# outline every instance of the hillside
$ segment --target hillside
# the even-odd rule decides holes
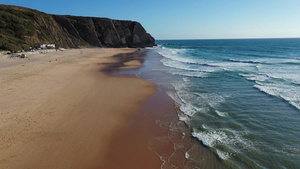
[[[90,47],[128,47],[132,48],[141,47],[150,47],[155,45],[155,40],[151,35],[147,33],[140,23],[133,21],[127,21],[115,20],[104,18],[72,16],[54,15],[48,14],[35,10],[22,7],[4,5],[0,5],[0,49],[13,51],[30,49],[28,48],[45,43],[57,44],[56,46],[67,48]]]

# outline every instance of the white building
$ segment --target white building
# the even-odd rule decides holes
[[[40,48],[55,48],[55,44],[42,44],[41,43]]]

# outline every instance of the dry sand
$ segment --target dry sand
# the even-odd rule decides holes
[[[136,77],[116,77],[110,76],[100,71],[108,63],[116,62],[116,58],[110,57],[116,54],[133,52],[133,49],[77,49],[41,54],[31,55],[24,59],[14,58],[6,58],[1,55],[0,62],[0,167],[13,169],[26,168],[50,169],[57,168],[61,169],[76,168],[101,168],[103,161],[110,150],[108,146],[118,131],[128,125],[128,117],[138,112],[141,104],[154,94],[156,89],[154,85]],[[149,151],[149,163],[159,167],[160,159]],[[122,68],[135,68],[141,65],[138,61],[130,61]]]

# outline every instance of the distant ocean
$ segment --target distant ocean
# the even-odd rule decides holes
[[[155,67],[155,71],[162,72],[170,77],[169,82],[174,90],[168,94],[179,106],[183,113],[179,118],[192,128],[192,136],[198,139],[203,145],[207,146],[219,156],[229,167],[238,168],[300,168],[300,39],[248,39],[246,40],[158,40],[158,47],[151,49],[160,54],[162,66]],[[186,152],[186,157],[191,158],[190,153]]]

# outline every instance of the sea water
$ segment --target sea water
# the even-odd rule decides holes
[[[179,118],[192,128],[192,136],[198,139],[203,145],[208,147],[230,167],[237,168],[300,168],[300,39],[246,39],[244,40],[157,40],[158,46],[152,50],[161,55],[160,62],[164,65],[155,67],[155,71],[165,73],[169,78],[167,79],[173,88],[168,94],[179,106],[182,113]],[[191,158],[188,151],[185,158]]]

